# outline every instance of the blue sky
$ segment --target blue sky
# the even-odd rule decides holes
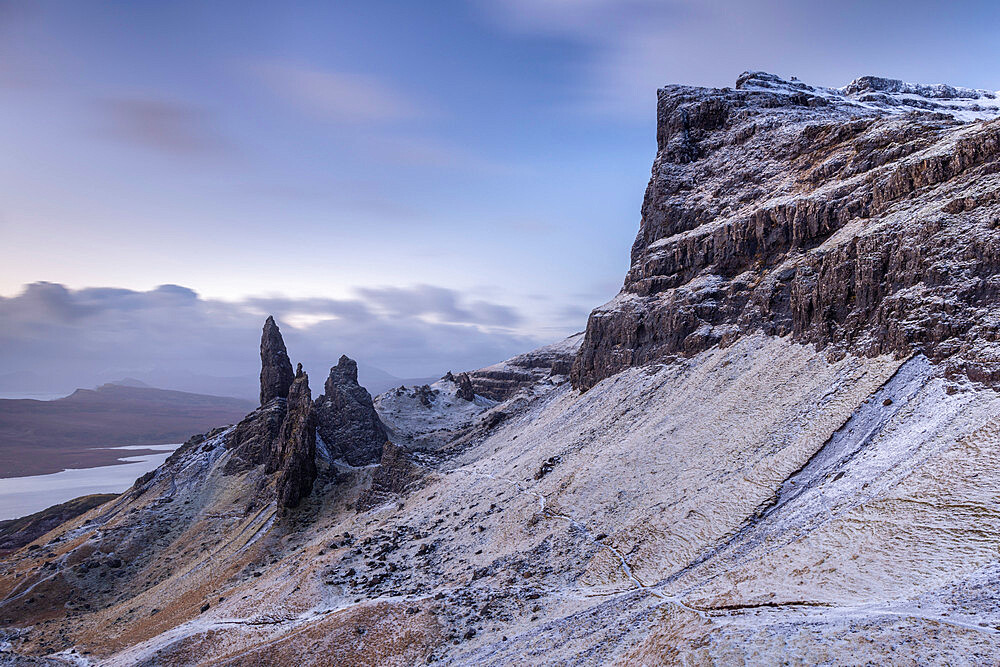
[[[70,325],[26,303],[52,290],[25,291],[25,285],[42,282],[65,286],[65,299],[95,304],[84,288],[119,288],[165,308],[156,286],[171,283],[193,291],[206,313],[222,307],[256,322],[265,299],[302,337],[325,335],[332,361],[344,350],[400,375],[489,363],[494,357],[582,329],[589,309],[614,295],[621,284],[655,147],[655,89],[665,83],[729,86],[743,69],[762,69],[823,85],[842,85],[863,73],[996,89],[1000,8],[986,2],[779,2],[607,0],[476,0],[428,2],[0,2],[0,303],[40,319],[5,327],[5,345],[53,326],[82,337],[101,329],[81,315]],[[364,301],[367,290],[436,305],[407,312],[415,327],[443,327],[441,340],[462,330],[483,343],[457,355],[427,331],[427,345],[403,363],[374,329],[350,338],[340,304]],[[371,302],[372,322],[402,323],[398,310]],[[133,304],[126,329],[152,326]],[[166,354],[132,340],[136,359]],[[191,367],[205,363],[205,352],[191,341]],[[193,341],[198,333],[180,327],[175,336]],[[35,361],[49,354],[34,345]]]

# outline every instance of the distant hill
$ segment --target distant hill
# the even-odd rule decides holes
[[[193,434],[203,432],[221,424],[234,423],[257,406],[249,400],[107,383],[95,390],[79,389],[67,397],[50,401],[26,399],[0,399],[0,478],[51,473],[68,468],[84,468],[113,464],[121,454],[94,448],[127,445],[160,444],[182,442]]]

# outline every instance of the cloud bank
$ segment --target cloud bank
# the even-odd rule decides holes
[[[478,368],[548,342],[517,332],[523,316],[511,306],[469,298],[454,290],[426,285],[357,289],[352,299],[260,297],[233,302],[204,298],[189,288],[167,284],[148,291],[108,288],[70,289],[61,284],[41,282],[27,285],[19,295],[0,299],[0,365],[0,391],[67,391],[129,376],[161,387],[203,392],[254,395],[254,378],[259,369],[259,331],[266,314],[275,314],[294,362],[301,362],[313,376],[315,390],[341,354],[348,354],[367,367],[370,381],[389,381],[378,368],[398,377],[434,377],[450,370]]]

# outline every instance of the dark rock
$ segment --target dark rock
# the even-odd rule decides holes
[[[545,462],[544,461],[534,476],[534,480],[539,480],[549,473],[560,460],[560,456],[554,456],[548,458]]]
[[[418,398],[420,402],[424,407],[428,408],[432,407],[433,402],[436,392],[431,389],[429,385],[425,384],[421,386],[415,387],[413,397]]]
[[[484,418],[483,423],[485,430],[490,430],[494,428],[504,421],[508,417],[507,413],[499,410],[495,410],[491,412]]]
[[[273,399],[287,397],[294,378],[292,367],[289,357],[278,327],[270,315],[265,322],[263,329],[260,347],[260,353],[262,366],[260,376],[260,405],[265,405]]]
[[[312,401],[307,376],[299,364],[287,398],[287,410],[278,438],[269,453],[265,469],[269,473],[277,472],[276,491],[279,504],[283,507],[289,508],[297,506],[303,498],[309,495],[317,475],[315,460],[316,450],[316,429],[312,414]]]
[[[357,383],[357,363],[343,355],[336,366],[332,368],[325,384],[325,393],[316,400],[313,406],[313,412],[318,433],[334,458],[342,458],[352,466],[368,465],[377,462],[388,436],[374,408],[372,397],[366,389]]]
[[[456,377],[454,381],[458,385],[457,398],[470,402],[474,401],[475,395],[474,389],[470,378],[468,374],[463,372]]]
[[[411,461],[405,449],[388,441],[384,444],[380,464],[373,474],[370,488],[362,493],[358,501],[358,511],[364,511],[385,502],[394,496],[403,493],[407,488],[421,477],[420,469]]]
[[[226,439],[226,447],[234,453],[223,470],[224,474],[236,474],[265,463],[272,449],[276,446],[286,414],[287,399],[271,400],[249,415],[236,425]]]
[[[551,380],[555,382],[565,382],[584,335],[580,333],[554,344],[542,347],[527,353],[519,355],[500,363],[473,371],[468,373],[474,393],[496,401],[506,400],[521,390],[532,386],[543,380]]]
[[[1000,171],[1000,123],[965,124],[942,112],[941,90],[868,77],[832,95],[803,84],[756,72],[743,74],[735,90],[671,86],[658,91],[657,152],[642,208],[642,219],[622,291],[613,301],[593,312],[570,376],[581,391],[624,369],[732,343],[737,337],[758,332],[861,355],[923,353],[942,364],[946,373],[961,373],[976,381],[1000,384],[1000,359],[990,342],[1000,340],[1000,322],[993,316],[1000,301],[1000,199],[992,182]],[[914,101],[889,95],[913,89],[938,91],[921,106],[937,113],[922,113]]]

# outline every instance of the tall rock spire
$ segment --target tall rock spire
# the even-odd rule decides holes
[[[358,384],[358,371],[356,362],[345,355],[341,357],[337,365],[331,368],[330,374],[325,383],[325,394],[317,399],[313,407],[317,431],[334,458],[342,457],[352,466],[368,465],[378,461],[384,444],[389,437],[374,408],[372,397],[366,389]]]
[[[278,327],[272,316],[268,316],[263,328],[260,349],[262,367],[260,375],[260,402],[263,406],[275,398],[286,398],[295,377],[287,351]]]
[[[317,473],[315,461],[316,443],[316,429],[312,414],[312,399],[307,376],[299,364],[288,395],[287,409],[279,438],[274,442],[266,464],[267,473],[277,472],[276,489],[279,504],[283,507],[294,507],[311,492]]]

